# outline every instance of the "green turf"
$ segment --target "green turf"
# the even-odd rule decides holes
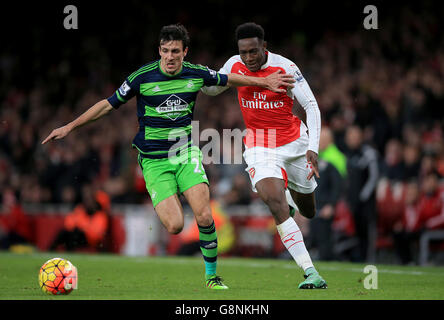
[[[101,255],[48,253],[16,254],[2,252],[0,256],[0,299],[124,299],[177,300],[181,299],[218,300],[260,300],[327,299],[331,300],[394,299],[431,300],[444,298],[444,267],[427,267],[378,265],[378,290],[369,290],[364,288],[364,278],[368,275],[363,272],[364,264],[332,262],[316,262],[315,266],[328,283],[328,290],[301,290],[296,287],[303,279],[302,272],[292,260],[232,258],[219,258],[218,271],[230,289],[222,291],[212,291],[204,287],[203,263],[200,257],[127,257],[115,255]],[[48,259],[61,256],[68,259],[79,269],[79,288],[67,296],[51,296],[44,293],[39,289],[37,277],[40,266]]]

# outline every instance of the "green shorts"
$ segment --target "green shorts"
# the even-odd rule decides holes
[[[160,159],[155,159],[143,158],[139,152],[138,161],[142,170],[146,185],[147,190],[149,193],[154,207],[163,200],[177,193],[182,193],[193,186],[203,182],[209,185],[209,182],[202,164],[202,153],[197,146],[192,146],[182,151],[179,155],[170,158]]]

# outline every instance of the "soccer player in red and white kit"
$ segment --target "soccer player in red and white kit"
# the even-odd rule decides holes
[[[291,213],[291,207],[297,207],[302,215],[308,218],[313,218],[316,210],[315,205],[314,191],[317,185],[313,175],[319,178],[317,160],[321,125],[320,112],[315,97],[296,64],[284,57],[266,50],[263,27],[254,23],[245,23],[236,28],[236,38],[240,55],[232,56],[218,72],[225,74],[234,73],[259,77],[264,77],[279,70],[283,73],[293,75],[295,79],[294,87],[288,89],[286,93],[277,93],[258,87],[238,87],[238,99],[248,134],[244,137],[245,151],[243,155],[246,162],[253,189],[268,206],[273,216],[283,243],[296,262],[304,271],[305,281],[299,284],[300,289],[327,288],[327,283],[316,270],[305,246],[301,232]],[[292,113],[295,98],[306,112],[306,125]],[[200,89],[208,95],[216,95],[226,90],[227,87],[213,86]]]

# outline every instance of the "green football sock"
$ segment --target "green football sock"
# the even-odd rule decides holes
[[[207,279],[211,276],[216,274],[217,262],[217,237],[215,225],[214,220],[210,226],[198,226],[199,232],[200,248],[204,259],[206,279]]]

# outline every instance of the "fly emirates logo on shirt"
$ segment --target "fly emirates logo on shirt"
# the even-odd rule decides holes
[[[259,92],[253,92],[253,94],[250,99],[245,98],[241,96],[241,103],[242,107],[253,109],[276,109],[284,106],[284,101],[277,100],[273,101],[267,101],[267,94]]]

